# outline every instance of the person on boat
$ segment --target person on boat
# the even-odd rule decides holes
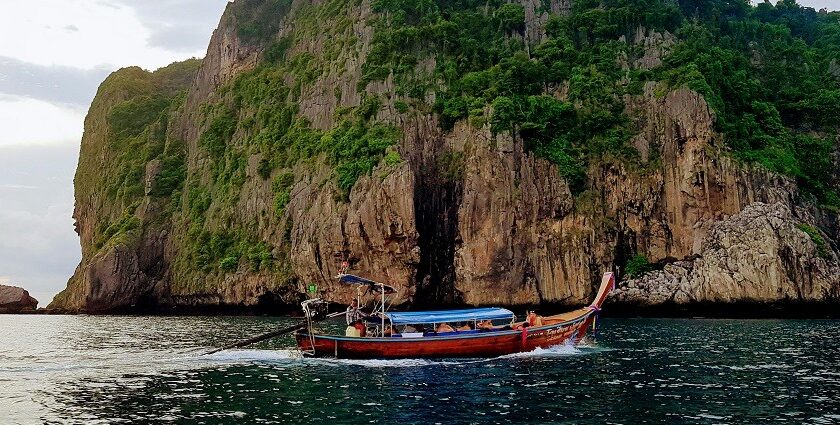
[[[361,337],[365,337],[367,332],[367,329],[365,324],[363,320],[358,320],[352,325],[358,330],[360,338]]]
[[[396,326],[392,324],[387,324],[383,332],[383,336],[388,337],[399,334],[399,332]]]
[[[361,337],[361,334],[358,328],[352,324],[348,325],[345,332],[345,336],[350,337]]]
[[[459,326],[455,329],[458,331],[466,331],[473,330],[475,329],[474,324],[474,322],[466,322],[461,326]]]
[[[539,315],[538,315],[533,311],[532,311],[528,313],[527,321],[530,327],[539,327],[544,325],[543,317]]]
[[[439,324],[436,330],[437,333],[455,332],[455,329],[447,323],[442,323],[440,324]]]
[[[530,326],[529,321],[524,321],[526,322],[517,323],[511,326],[506,326],[502,329],[505,330],[510,330],[508,329],[517,330],[521,330],[526,328]]]
[[[348,326],[356,322],[360,321],[369,316],[360,309],[358,304],[358,300],[353,299],[348,307],[346,311],[346,322]]]
[[[489,320],[482,320],[482,321],[478,323],[477,328],[480,330],[493,330],[494,328],[492,322]]]

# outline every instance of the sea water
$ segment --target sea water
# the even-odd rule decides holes
[[[201,357],[201,351],[292,323],[290,318],[241,317],[0,316],[0,424],[67,423],[71,424],[158,423],[238,424],[248,423],[339,424],[487,424],[786,423],[840,424],[840,321],[607,319],[600,321],[597,336],[578,347],[563,346],[489,359],[334,360],[302,358],[287,338]],[[340,321],[326,326],[341,329]]]

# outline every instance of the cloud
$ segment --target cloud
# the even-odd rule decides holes
[[[20,96],[0,95],[0,126],[3,130],[0,134],[0,146],[6,146],[26,144],[78,144],[83,131],[83,124],[85,112],[83,107],[65,106]]]
[[[92,69],[83,69],[71,67],[54,65],[48,66],[24,62],[10,57],[0,57],[0,93],[27,97],[50,102],[67,103],[82,106],[89,105],[99,85],[113,69],[105,67],[96,67]]]
[[[0,190],[7,189],[18,190],[16,189],[25,190],[37,189],[40,187],[36,186],[27,185],[11,184],[0,184]]]
[[[72,182],[78,151],[78,144],[48,146],[0,146],[0,231],[0,274],[6,282],[26,288],[44,306],[50,301],[53,295],[62,289],[80,259],[80,251],[78,238],[73,229],[73,199]]]
[[[803,3],[819,10],[824,8],[830,11],[835,11],[840,10],[840,4],[835,0],[804,0]]]
[[[16,2],[13,8],[0,15],[0,39],[15,42],[0,42],[0,56],[11,57],[23,62],[42,65],[59,65],[90,70],[105,65],[110,69],[133,65],[155,69],[185,57],[202,56],[206,49],[206,45],[224,7],[220,0],[207,1],[185,0],[138,1],[116,0],[41,0]],[[183,28],[198,31],[196,35],[180,40],[181,32],[165,32],[173,28]]]
[[[207,40],[203,33],[197,32],[195,28],[179,26],[167,27],[159,28],[153,31],[148,41],[151,46],[161,47],[178,52],[194,53],[201,49],[197,46],[202,46],[203,50],[207,48]]]
[[[135,10],[140,21],[151,32],[148,41],[150,46],[163,48],[169,50],[182,53],[192,53],[205,50],[210,36],[216,27],[228,0],[159,0],[155,2],[128,0],[111,0],[111,4],[115,7],[127,6]]]

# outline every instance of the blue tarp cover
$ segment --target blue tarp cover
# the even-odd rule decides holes
[[[388,285],[377,282],[357,276],[349,274],[343,274],[338,276],[339,281],[347,284],[366,285],[375,288],[376,291],[380,291],[383,286],[386,293],[390,293],[395,292],[394,288]]]
[[[510,319],[515,316],[512,311],[502,308],[477,308],[475,309],[455,310],[412,312],[389,312],[385,314],[393,324],[421,324],[451,322],[460,322],[478,320],[487,320]]]

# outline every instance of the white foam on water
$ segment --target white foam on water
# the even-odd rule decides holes
[[[840,419],[840,415],[836,414],[824,414],[818,417],[814,417],[810,418],[811,423],[826,424],[837,424]]]
[[[227,362],[243,362],[266,361],[300,360],[302,356],[299,351],[295,350],[226,350],[216,353],[197,357],[197,359],[212,361]]]
[[[235,363],[272,362],[294,361],[299,364],[321,365],[328,366],[357,366],[378,368],[389,367],[399,368],[404,367],[419,367],[446,364],[453,364],[453,362],[428,360],[424,359],[368,359],[364,360],[352,359],[341,359],[304,357],[299,351],[294,349],[280,350],[242,350],[234,349],[197,357],[195,359],[214,362]]]
[[[582,351],[572,343],[566,343],[544,348],[537,348],[528,352],[515,353],[498,357],[499,359],[510,358],[523,358],[546,357],[564,357],[582,354],[585,352]]]
[[[759,370],[790,369],[791,366],[783,364],[748,364],[739,366],[737,365],[729,365],[723,366],[730,369],[738,371],[749,370]]]

